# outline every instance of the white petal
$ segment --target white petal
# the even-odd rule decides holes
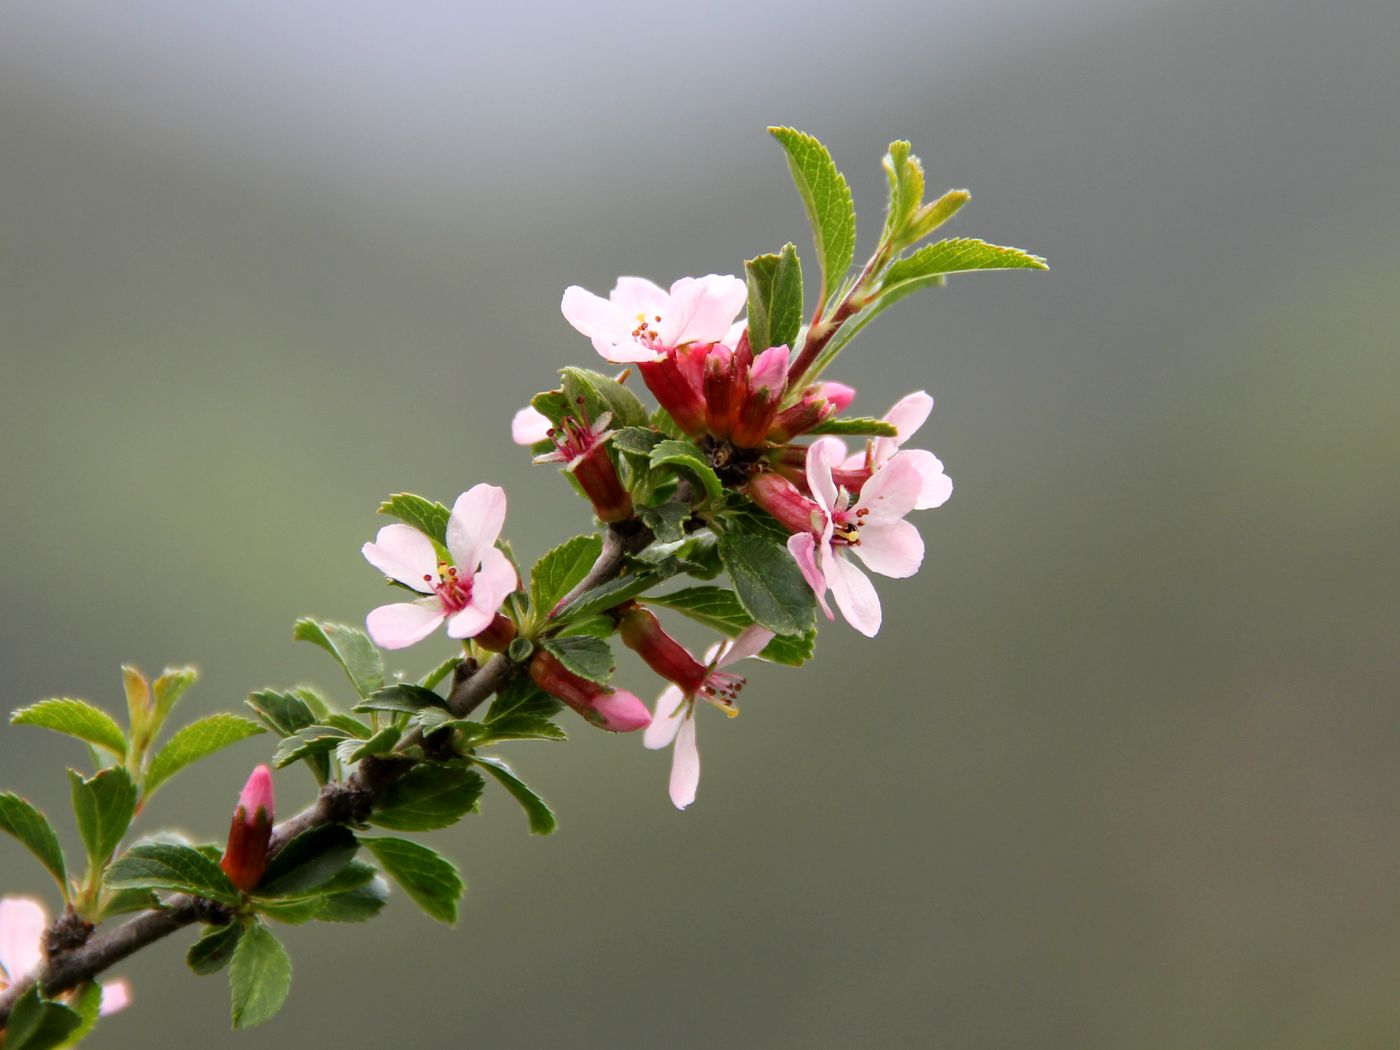
[[[429,537],[405,524],[391,524],[380,529],[374,542],[363,544],[362,553],[368,562],[386,575],[422,593],[430,593],[430,581],[425,581],[424,576],[435,578],[437,566],[437,553]]]
[[[101,989],[101,998],[99,1012],[103,1017],[124,1010],[131,1002],[130,986],[125,979],[117,979],[104,984]]]
[[[475,486],[460,495],[454,504],[447,528],[447,546],[459,570],[465,573],[475,573],[483,552],[494,544],[500,533],[506,514],[506,496],[504,490],[496,486],[482,483]]]
[[[463,639],[473,637],[480,633],[493,622],[495,615],[495,608],[488,610],[473,604],[447,617],[447,632],[450,638]]]
[[[442,622],[444,618],[440,600],[434,597],[411,603],[397,603],[379,607],[371,611],[366,618],[366,628],[371,638],[379,647],[387,649],[399,649],[412,645],[431,634]]]
[[[797,564],[805,580],[812,589],[820,606],[828,619],[835,619],[826,599],[827,582],[815,555],[817,548],[816,538],[809,533],[797,533],[788,538],[787,547]]]
[[[629,363],[659,361],[665,356],[650,349],[633,339],[629,334],[626,338],[615,342],[602,336],[594,337],[593,342],[594,348],[604,359],[614,363]]]
[[[548,418],[532,406],[526,406],[516,412],[512,421],[512,439],[517,444],[528,446],[547,440],[552,424]]]
[[[837,500],[837,489],[832,477],[831,458],[835,446],[825,440],[817,440],[809,447],[806,459],[806,479],[815,499],[830,517]],[[844,453],[844,445],[840,450]]]
[[[629,332],[638,322],[637,314],[644,314],[646,322],[655,327],[657,314],[663,316],[671,309],[671,296],[662,288],[648,279],[634,276],[621,276],[617,281],[610,295],[610,300],[626,318]]]
[[[737,315],[743,310],[747,300],[747,284],[736,277],[711,274],[701,278],[682,278],[671,286],[671,315],[666,318],[661,330],[662,342],[669,347],[688,342],[710,343],[724,341]]]
[[[490,547],[483,552],[481,566],[473,578],[471,606],[488,609],[494,614],[508,595],[516,589],[519,581],[514,567],[500,548]]]
[[[692,711],[691,716],[684,719],[675,739],[669,787],[670,798],[677,808],[683,810],[695,800],[700,774],[700,760],[696,739],[696,726]]]
[[[717,666],[722,667],[728,666],[743,659],[754,656],[764,648],[774,636],[774,632],[755,624],[745,629],[735,638],[719,661]]]
[[[917,528],[908,520],[870,520],[860,530],[860,545],[850,548],[872,571],[891,578],[906,578],[917,573],[924,556],[925,546]]]
[[[42,905],[35,900],[21,897],[4,897],[0,902],[0,965],[12,983],[29,974],[42,960],[41,942],[43,933],[48,924],[48,917]]]
[[[649,749],[661,749],[671,744],[675,737],[686,714],[683,691],[675,685],[666,688],[658,697],[651,722],[644,732],[643,741],[645,747]]]
[[[569,286],[561,299],[561,310],[566,320],[582,334],[591,338],[604,337],[614,341],[630,338],[629,334],[636,324],[635,320],[629,321],[626,313],[614,303],[604,299],[578,286]]]
[[[867,576],[851,561],[843,557],[836,556],[826,560],[824,568],[836,603],[848,623],[858,631],[868,637],[874,637],[881,625],[881,610],[878,596]]]

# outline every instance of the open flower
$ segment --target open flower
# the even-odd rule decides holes
[[[745,680],[740,676],[724,672],[723,668],[757,654],[774,637],[772,632],[754,624],[734,639],[711,647],[705,657],[706,665],[704,678],[698,688],[688,691],[677,685],[669,686],[658,698],[654,714],[643,738],[644,745],[651,750],[673,745],[673,753],[669,787],[670,798],[676,807],[683,810],[695,800],[700,774],[700,765],[694,716],[696,699],[705,699],[731,717],[739,713],[734,701]]]
[[[548,417],[533,407],[527,405],[516,412],[512,421],[512,439],[516,444],[530,446],[546,440],[550,437],[552,424]]]
[[[395,580],[427,596],[416,601],[382,606],[370,612],[365,623],[374,643],[386,649],[403,648],[422,640],[446,620],[448,636],[459,639],[474,637],[491,627],[502,602],[516,588],[517,576],[509,560],[494,545],[504,523],[507,499],[502,488],[480,483],[457,498],[447,526],[446,544],[454,564],[440,563],[432,539],[412,527],[398,523],[381,528],[374,542],[365,544],[361,552],[373,566]]]
[[[747,301],[746,283],[735,276],[708,275],[700,278],[682,278],[673,283],[668,292],[645,278],[620,277],[607,300],[578,286],[570,286],[563,295],[560,309],[572,327],[591,339],[596,350],[607,360],[617,363],[657,361],[675,347],[694,342],[709,343],[724,340],[733,321]]]
[[[894,437],[876,437],[867,442],[866,450],[848,456],[843,442],[833,437],[821,439],[831,444],[831,462],[840,464],[832,469],[837,482],[851,488],[859,488],[872,473],[897,456],[914,464],[922,477],[921,490],[913,509],[932,509],[943,505],[952,495],[952,481],[944,472],[943,464],[933,453],[926,450],[902,449],[902,445],[922,426],[932,411],[935,400],[923,390],[902,397],[882,418],[896,427],[897,433]]]
[[[43,905],[34,900],[23,897],[6,896],[0,899],[0,990],[5,988],[33,972],[41,963],[43,957],[42,940],[50,921]],[[125,980],[115,979],[103,985],[100,1013],[106,1016],[125,1008],[131,999],[129,986]]]
[[[865,636],[874,637],[881,624],[881,606],[873,585],[849,555],[853,552],[871,571],[893,578],[907,578],[919,570],[925,547],[917,529],[903,518],[914,508],[923,487],[923,477],[914,462],[896,455],[872,473],[855,496],[834,481],[829,457],[833,447],[828,441],[817,441],[807,450],[806,479],[820,513],[819,528],[790,536],[787,546],[829,620],[835,618],[825,598],[828,587],[847,622]]]

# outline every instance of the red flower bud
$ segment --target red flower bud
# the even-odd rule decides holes
[[[775,473],[766,472],[755,475],[748,481],[747,490],[749,496],[792,533],[819,531],[826,517],[816,502],[804,495],[787,479]]]
[[[742,396],[741,378],[737,373],[732,352],[726,347],[717,344],[712,346],[705,360],[703,390],[707,428],[714,437],[725,438],[729,437]]]
[[[633,694],[589,681],[568,670],[554,656],[543,649],[537,649],[529,666],[530,678],[541,688],[563,702],[596,726],[614,732],[629,732],[645,728],[650,723],[651,717],[646,705]]]
[[[699,375],[689,376],[686,371],[693,371],[696,364],[703,366],[703,356],[697,357],[692,347],[666,354],[665,359],[638,363],[638,368],[643,380],[661,407],[667,411],[682,431],[695,438],[706,433],[705,402],[701,392]]]
[[[805,433],[830,416],[836,411],[836,406],[830,401],[808,390],[797,403],[778,414],[767,436],[769,440],[778,443],[784,443],[801,434]]]
[[[634,604],[621,616],[619,632],[624,644],[639,654],[658,675],[679,686],[688,694],[695,694],[704,683],[707,671],[687,649],[666,632],[655,615],[647,609]]]
[[[272,830],[274,806],[273,785],[270,770],[266,765],[260,765],[254,770],[242,791],[231,823],[227,847],[220,865],[235,886],[245,892],[251,892],[259,882],[266,868],[268,848]]]
[[[506,650],[516,635],[516,628],[514,623],[507,617],[497,612],[492,623],[474,637],[474,641],[484,649],[493,652],[501,652]]]
[[[567,466],[591,502],[598,517],[603,523],[614,523],[632,517],[634,509],[630,495],[622,485],[613,462],[604,444],[597,444]]]

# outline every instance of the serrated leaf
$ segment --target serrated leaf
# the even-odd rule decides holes
[[[661,595],[652,595],[647,600],[647,604],[660,605],[674,610],[701,624],[732,637],[754,622],[732,589],[715,586],[697,586]]]
[[[362,844],[372,852],[389,876],[431,917],[450,926],[456,923],[458,903],[465,887],[457,868],[432,849],[412,841],[385,837],[363,838]]]
[[[701,483],[710,499],[719,500],[723,498],[724,487],[701,449],[690,441],[668,439],[659,443],[652,449],[649,462],[653,468],[668,465],[683,468]]]
[[[160,902],[150,890],[121,890],[108,894],[101,911],[100,920],[108,919],[119,915],[156,908]]]
[[[606,412],[611,414],[610,426],[614,428],[644,426],[648,423],[647,411],[635,394],[613,379],[594,371],[573,367],[561,368],[562,392],[569,405],[568,414],[578,416],[578,399],[582,397],[589,424],[594,423]]]
[[[605,611],[641,594],[673,574],[646,571],[623,575],[591,589],[583,593],[559,611],[556,620],[560,622],[568,621]]]
[[[548,552],[540,558],[531,571],[530,584],[531,609],[536,622],[543,623],[560,600],[587,575],[601,553],[603,539],[595,534],[573,537]]]
[[[382,909],[388,898],[388,884],[384,879],[374,876],[362,885],[352,889],[323,896],[315,917],[320,921],[337,922],[362,922],[374,917]]]
[[[1044,270],[1049,268],[1044,259],[1015,248],[992,245],[978,239],[958,238],[929,244],[892,264],[883,277],[880,294],[881,298],[892,296],[899,299],[927,285],[932,278],[949,274],[982,270],[1029,269]]]
[[[397,493],[392,495],[380,505],[377,512],[396,518],[432,538],[441,546],[445,546],[447,525],[450,517],[450,509],[441,503],[408,493]]]
[[[354,858],[358,845],[355,835],[343,825],[331,824],[309,829],[296,836],[271,858],[256,890],[257,897],[301,896],[321,887],[341,872]]]
[[[232,1027],[236,1030],[250,1028],[269,1020],[281,1009],[289,991],[291,979],[290,960],[281,944],[264,924],[256,922],[247,927],[233,953],[230,969]]]
[[[799,333],[803,319],[803,291],[801,267],[794,244],[788,242],[779,253],[762,255],[744,262],[748,289],[747,328],[750,346],[755,355],[773,346],[793,346]]]
[[[618,428],[611,437],[613,447],[622,452],[649,458],[652,448],[666,436],[661,433],[646,426]]]
[[[373,734],[373,728],[366,723],[347,714],[336,712],[325,716],[323,724],[331,728],[338,729],[348,737],[359,740],[369,740]]]
[[[759,659],[789,666],[801,666],[811,658],[814,652],[817,630],[813,628],[799,635],[776,635],[757,655]]]
[[[919,158],[911,153],[911,142],[900,140],[891,143],[882,163],[889,185],[889,192],[883,240],[891,240],[895,235],[904,231],[913,218],[914,213],[922,204],[925,185],[923,168]]]
[[[239,893],[217,862],[192,846],[166,842],[147,842],[135,845],[109,867],[106,876],[107,886],[114,888],[172,890],[189,893],[230,905],[238,903]]]
[[[68,997],[67,1005],[80,1016],[80,1024],[59,1044],[60,1050],[66,1050],[77,1045],[91,1033],[99,1017],[103,994],[102,987],[95,981],[88,981],[78,986]]]
[[[484,726],[486,732],[483,741],[493,743],[510,740],[539,740],[562,741],[568,739],[565,731],[550,719],[534,715],[512,715],[492,722]]]
[[[895,437],[899,433],[894,425],[884,420],[870,417],[829,418],[809,430],[810,435],[823,435],[827,434],[846,436]]]
[[[272,731],[285,738],[315,723],[316,715],[302,698],[294,693],[266,690],[252,693],[245,702]]]
[[[475,808],[484,785],[481,776],[462,763],[423,763],[415,766],[383,794],[370,819],[371,823],[394,830],[407,831],[425,831],[448,827]]]
[[[425,675],[417,684],[426,689],[433,690],[454,672],[463,659],[461,654],[450,657]]]
[[[474,760],[500,783],[519,803],[525,811],[531,834],[546,835],[557,829],[557,819],[553,811],[542,798],[515,776],[507,764],[497,759],[479,757]]]
[[[321,623],[309,617],[297,621],[294,627],[294,639],[314,643],[330,653],[343,668],[360,696],[365,699],[384,686],[383,657],[366,634],[357,628],[336,623]]]
[[[818,305],[825,304],[850,267],[854,256],[855,236],[855,211],[849,186],[835,165],[827,149],[814,137],[789,127],[769,127],[769,132],[784,148],[793,179],[801,196],[813,233],[814,243],[822,272],[822,288]]]
[[[55,832],[45,816],[28,801],[12,793],[0,793],[0,829],[14,836],[38,859],[57,881],[65,900],[68,896],[65,860]]]
[[[167,668],[152,684],[152,701],[154,713],[154,723],[158,727],[164,723],[176,704],[197,679],[198,673],[194,667],[183,667],[179,668]]]
[[[349,749],[343,760],[348,764],[358,763],[368,756],[384,754],[391,752],[402,736],[402,730],[396,726],[390,725],[382,729],[367,740]]]
[[[191,946],[186,955],[187,966],[197,975],[211,975],[220,971],[228,964],[242,936],[243,928],[237,922],[221,927],[213,927]]]
[[[120,765],[102,770],[87,780],[74,770],[68,770],[75,818],[88,856],[95,867],[100,867],[116,849],[129,827],[135,812],[137,789],[129,773]]]
[[[719,554],[741,603],[754,621],[778,634],[801,634],[812,625],[815,608],[813,593],[785,546],[765,536],[732,530],[719,537]]]
[[[485,717],[485,722],[489,725],[507,718],[526,717],[537,717],[547,719],[562,710],[562,703],[541,689],[525,675],[518,675],[511,680],[492,702]]]
[[[10,724],[36,726],[71,736],[103,748],[119,758],[126,757],[127,741],[125,734],[113,718],[102,710],[81,700],[55,697],[12,712]]]
[[[377,691],[371,696],[355,706],[354,710],[358,712],[376,711],[413,714],[427,707],[446,708],[446,701],[431,689],[400,682]]]
[[[564,418],[570,415],[571,404],[562,390],[551,390],[536,394],[531,400],[531,405],[549,420],[554,427],[560,426]]]
[[[611,678],[616,666],[612,650],[604,640],[590,636],[575,636],[543,640],[542,647],[554,656],[565,668],[581,678],[600,684],[605,683]]]
[[[220,713],[203,718],[178,730],[155,756],[147,770],[143,785],[143,797],[149,798],[171,777],[185,767],[224,748],[265,731],[262,726],[248,719],[225,713]]]
[[[134,666],[123,665],[121,669],[129,716],[128,726],[134,738],[148,742],[154,731],[151,727],[153,716],[153,709],[149,684],[144,675]]]
[[[926,237],[939,227],[945,223],[971,199],[970,193],[964,189],[954,189],[948,191],[937,200],[921,207],[915,216],[906,233],[904,244],[912,244]]]
[[[4,1030],[6,1050],[55,1050],[69,1040],[82,1024],[82,1017],[78,1012],[60,1003],[42,999],[37,985],[32,985],[13,1005]]]
[[[307,728],[281,741],[274,755],[273,763],[276,768],[284,768],[296,761],[304,759],[311,761],[325,758],[339,743],[347,738],[347,734],[341,730],[326,726],[316,725]]]

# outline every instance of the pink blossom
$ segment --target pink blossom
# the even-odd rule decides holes
[[[532,406],[525,406],[516,412],[512,421],[512,439],[516,444],[530,446],[548,439],[552,424],[548,418]]]
[[[885,415],[884,420],[894,425],[897,431],[895,437],[879,437],[870,439],[865,450],[848,456],[843,442],[836,438],[822,439],[830,443],[832,461],[841,463],[833,469],[837,481],[857,488],[862,480],[895,457],[907,460],[917,468],[922,479],[920,493],[913,509],[932,509],[943,505],[951,496],[953,487],[951,479],[945,474],[942,462],[932,453],[926,450],[902,449],[902,445],[922,426],[932,411],[935,400],[923,390],[902,397]]]
[[[834,481],[829,458],[834,445],[824,440],[815,442],[807,451],[806,478],[823,520],[820,530],[793,534],[787,546],[828,618],[835,619],[825,598],[828,587],[847,622],[864,635],[874,637],[881,624],[881,608],[874,586],[849,555],[852,551],[872,571],[893,578],[906,578],[919,570],[925,547],[917,529],[904,519],[918,500],[924,480],[915,462],[896,455],[871,474],[854,497]]]
[[[361,548],[366,559],[382,573],[427,596],[414,602],[389,604],[375,609],[367,616],[367,630],[376,644],[387,649],[404,648],[423,639],[446,620],[448,636],[459,639],[472,638],[491,626],[500,604],[518,585],[515,570],[504,554],[494,546],[503,525],[507,500],[502,488],[480,483],[461,495],[454,504],[447,528],[446,545],[454,564],[440,563],[431,538],[404,524],[392,524],[380,530],[375,541]]]
[[[669,351],[691,342],[709,343],[723,340],[747,299],[746,283],[736,277],[711,275],[699,278],[681,278],[666,291],[645,278],[621,277],[606,300],[578,286],[570,286],[563,295],[560,309],[573,328],[591,339],[596,350],[608,361],[618,363],[658,361]]]
[[[721,669],[760,652],[774,636],[772,632],[756,625],[746,629],[734,640],[712,646],[706,654],[707,673],[699,688],[689,693],[677,685],[670,686],[659,696],[651,723],[644,734],[643,745],[652,750],[674,745],[669,787],[670,798],[676,807],[683,810],[695,800],[700,774],[700,765],[694,716],[696,699],[705,699],[731,717],[739,714],[733,700],[744,683],[742,676],[725,673]]]
[[[0,898],[0,990],[36,971],[43,958],[42,943],[43,935],[49,924],[48,916],[42,904],[30,898],[7,896]],[[125,980],[117,979],[108,982],[102,989],[100,1014],[108,1015],[124,1009],[131,1000],[130,988]]]

